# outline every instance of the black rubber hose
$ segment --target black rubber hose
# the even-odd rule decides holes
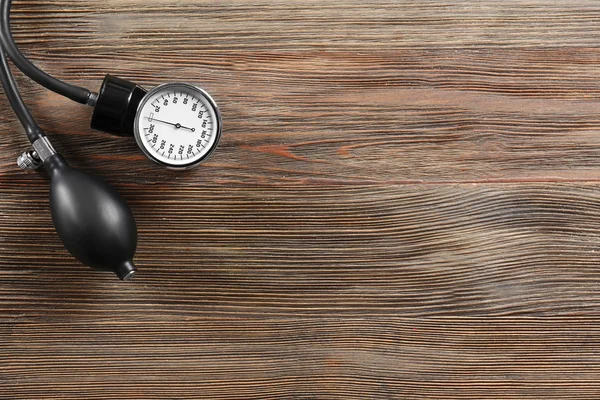
[[[23,55],[16,45],[10,29],[10,18],[11,0],[0,0],[0,42],[5,51],[16,66],[26,75],[42,86],[48,89],[79,103],[86,104],[94,94],[87,89],[69,84],[51,76],[37,67]]]
[[[43,132],[37,124],[24,103],[12,74],[9,68],[7,57],[2,49],[0,49],[0,81],[11,106],[26,131],[27,136],[32,143],[34,142],[43,136]]]

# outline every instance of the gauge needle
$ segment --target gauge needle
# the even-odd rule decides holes
[[[174,126],[176,129],[180,129],[181,128],[194,132],[197,130],[194,128],[190,128],[180,125],[182,124],[177,123],[173,123],[157,119],[156,118],[146,117],[149,120],[155,121],[170,125]]]

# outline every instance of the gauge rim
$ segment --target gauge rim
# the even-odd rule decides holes
[[[168,169],[177,170],[182,170],[191,169],[198,166],[212,155],[218,146],[221,138],[222,124],[221,114],[219,108],[213,98],[202,88],[187,83],[171,82],[159,85],[148,92],[141,101],[137,111],[134,123],[134,135],[138,146],[147,157],[154,162]],[[145,146],[142,141],[139,126],[142,111],[149,100],[153,97],[155,93],[160,92],[169,87],[183,87],[200,93],[209,103],[215,112],[217,128],[216,133],[216,137],[213,145],[207,153],[199,159],[188,164],[176,165],[167,163],[155,157]]]

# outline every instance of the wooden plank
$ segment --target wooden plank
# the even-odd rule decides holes
[[[196,187],[167,184],[121,186],[137,217],[140,235],[136,261],[141,269],[137,281],[124,285],[109,274],[94,274],[67,256],[51,226],[45,192],[30,196],[30,185],[12,186],[0,205],[5,215],[0,219],[2,279],[0,297],[3,315],[28,317],[66,315],[111,315],[116,311],[133,315],[149,313],[153,315],[230,316],[343,315],[347,316],[398,315],[421,317],[463,315],[581,315],[600,308],[600,271],[600,192],[597,185],[508,184],[504,185],[430,185],[342,187]]]
[[[600,96],[599,4],[593,1],[570,3],[536,1],[502,2],[373,2],[348,1],[323,4],[318,2],[234,1],[216,3],[188,1],[162,5],[134,0],[103,2],[15,2],[15,37],[29,56],[58,76],[97,90],[104,74],[110,72],[150,87],[169,80],[186,80],[206,86],[223,109],[225,132],[220,150],[203,170],[192,172],[197,179],[214,183],[265,182],[302,184],[306,179],[333,181],[344,184],[473,181],[478,182],[531,181],[598,181],[600,137],[598,100]],[[132,140],[111,138],[88,129],[91,111],[22,82],[28,98],[44,127],[55,134],[57,144],[72,154],[72,160],[119,177],[135,161],[136,177],[160,174],[172,179],[174,175],[161,172],[143,158]],[[2,173],[11,173],[15,149],[26,144],[23,137],[1,135]],[[11,114],[0,119],[0,128],[21,131]]]
[[[462,318],[406,319],[401,317],[335,318],[305,318],[213,319],[163,318],[158,322],[148,314],[136,318],[116,312],[110,321],[70,318],[51,319],[43,322],[10,324],[10,356],[4,359],[2,394],[12,399],[95,399],[118,398],[134,399],[161,398],[193,399],[204,398],[233,399],[424,399],[534,399],[597,398],[600,391],[598,380],[600,326],[597,319],[549,318],[531,319],[497,318],[467,319]]]

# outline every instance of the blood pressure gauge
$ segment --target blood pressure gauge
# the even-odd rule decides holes
[[[214,152],[218,145],[222,129],[221,114],[216,104],[207,92],[195,86],[183,83],[169,83],[158,86],[148,92],[135,84],[113,76],[107,75],[100,90],[92,119],[92,128],[124,136],[134,135],[138,146],[149,159],[165,167],[172,169],[188,169],[197,166]]]
[[[203,90],[191,85],[180,83],[171,83],[159,86],[147,93],[139,105],[134,123],[134,133],[137,143],[147,157],[159,164],[168,168],[179,169],[185,169],[194,167],[211,155],[217,147],[221,133],[221,118],[219,110],[211,97]]]

